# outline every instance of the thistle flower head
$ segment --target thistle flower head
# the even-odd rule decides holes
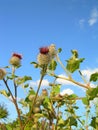
[[[40,49],[40,53],[43,54],[47,54],[49,52],[49,48],[47,47],[41,47]]]
[[[43,54],[39,53],[37,59],[39,65],[48,65],[50,61],[50,55],[48,54]]]
[[[50,61],[50,55],[48,54],[49,52],[49,48],[47,47],[44,47],[40,48],[40,53],[38,55],[37,60],[40,66],[41,65],[48,65]]]
[[[41,65],[48,65],[53,58],[55,57],[56,53],[56,48],[54,44],[52,44],[48,47],[42,47],[40,48],[40,52],[37,58],[37,60],[40,66]]]
[[[4,68],[0,68],[0,80],[1,80],[5,77],[6,73],[6,70]]]
[[[22,57],[22,55],[17,53],[13,53],[11,58],[10,59],[10,64],[16,67],[16,66],[20,66]]]
[[[20,59],[22,59],[22,55],[17,53],[13,53],[12,56],[13,58],[14,56]]]

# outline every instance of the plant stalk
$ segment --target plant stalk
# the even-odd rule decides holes
[[[28,123],[30,121],[32,112],[34,107],[34,105],[36,102],[37,97],[41,86],[42,81],[45,75],[46,74],[41,74],[41,76],[40,80],[36,94],[32,104],[30,112],[27,120],[25,124],[24,125],[24,129],[25,127]]]
[[[90,86],[89,84],[85,85],[76,81],[71,78],[68,78],[56,75],[52,73],[51,75],[50,73],[51,76],[62,79],[69,81],[77,85],[87,89],[91,87]]]
[[[20,130],[25,130],[23,128],[23,124],[22,124],[20,112],[18,106],[18,105],[15,98],[14,97],[7,83],[5,79],[3,79],[4,82],[6,87],[9,92],[11,96],[16,109],[18,116],[20,124]]]
[[[59,62],[61,66],[64,70],[69,78],[71,79],[72,78],[70,73],[69,72],[65,67],[61,61],[58,55],[56,55],[56,58],[58,62]]]

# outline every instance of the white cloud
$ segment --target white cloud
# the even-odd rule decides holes
[[[41,84],[42,87],[46,87],[49,86],[49,81],[46,79],[44,79]],[[30,82],[30,86],[32,87],[33,86],[38,86],[40,80],[36,80],[38,81],[34,81]]]
[[[84,25],[85,19],[80,19],[79,22],[80,27],[83,27]]]
[[[57,80],[57,83],[64,85],[72,85],[77,86],[75,84],[69,81],[63,79],[57,78],[56,82]],[[67,78],[64,74],[59,74],[61,75],[57,75],[61,77]]]
[[[98,11],[95,7],[91,12],[90,18],[89,18],[88,22],[89,26],[93,26],[96,22],[97,24],[98,18]]]
[[[66,89],[61,92],[60,93],[61,96],[63,96],[67,94],[70,95],[74,93],[73,90],[69,89]]]
[[[90,75],[93,73],[98,72],[98,68],[94,68],[96,69],[88,69],[80,71],[82,72],[82,73],[87,79],[88,81],[90,79]]]

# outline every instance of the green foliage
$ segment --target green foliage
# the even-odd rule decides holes
[[[68,71],[72,73],[78,69],[80,68],[80,63],[84,61],[84,58],[82,58],[78,59],[78,52],[74,50],[71,51],[73,55],[72,56],[68,61],[67,59],[67,66],[66,67]]]
[[[92,127],[96,129],[96,125],[98,128],[98,117],[92,117],[91,124]]]
[[[54,71],[56,68],[57,64],[55,60],[52,60],[49,66],[49,70]]]
[[[87,96],[89,100],[92,100],[96,97],[98,97],[98,86],[95,88],[91,88],[86,91]]]
[[[79,69],[81,61],[82,63],[84,59],[85,58],[78,59],[74,58],[76,59],[70,58],[72,59],[67,60],[67,66],[66,67],[68,71],[72,73],[78,69]]]
[[[89,101],[87,97],[83,97],[85,98],[82,98],[82,101],[84,105],[89,105]]]
[[[0,94],[4,95],[5,97],[9,97],[10,95],[10,93],[5,90],[0,90]]]
[[[25,76],[23,77],[18,77],[17,81],[16,79],[16,84],[19,85],[24,83],[29,80],[32,80],[32,77],[30,76]]]
[[[58,53],[61,53],[62,52],[62,48],[59,48],[58,51]]]
[[[5,106],[0,104],[0,119],[4,119],[8,117],[8,112]]]
[[[4,127],[9,130],[13,129],[14,130],[72,130],[77,129],[82,130],[89,129],[88,125],[97,130],[98,128],[98,105],[96,102],[93,109],[95,113],[95,115],[91,116],[89,115],[92,109],[90,106],[97,97],[98,99],[98,86],[94,88],[90,87],[92,80],[96,85],[98,78],[98,72],[94,73],[91,75],[89,83],[88,82],[82,74],[80,68],[81,63],[84,61],[84,58],[79,58],[79,55],[77,50],[71,50],[72,55],[67,61],[67,63],[66,68],[63,64],[60,59],[58,55],[62,52],[62,49],[60,48],[56,50],[55,46],[53,44],[50,49],[51,53],[50,57],[49,62],[49,64],[46,64],[40,65],[36,62],[32,62],[30,63],[34,65],[34,67],[39,69],[40,73],[40,80],[38,86],[39,87],[34,88],[29,85],[29,81],[33,79],[31,78],[33,77],[25,75],[21,77],[16,75],[16,71],[18,70],[18,67],[13,66],[13,65],[4,67],[4,68],[9,70],[10,71],[6,73],[6,76],[1,80],[4,82],[6,89],[0,90],[0,94],[1,94],[7,98],[11,97],[11,100],[15,107],[18,115],[16,119],[12,122],[8,123],[4,123],[4,125],[0,125],[0,129],[4,128]],[[83,88],[86,88],[85,95],[86,96],[80,97],[75,94],[71,94],[65,93],[61,94],[61,90],[62,84],[57,84],[57,78],[61,79],[69,81],[69,82],[79,86]],[[47,75],[52,77],[49,79],[53,79],[51,83],[49,83],[49,88],[41,89],[42,82],[44,78]],[[0,119],[4,119],[8,117],[8,112],[4,106],[0,105]],[[24,92],[27,92],[26,96],[18,100],[18,90],[17,92],[18,86],[22,86],[26,91]],[[80,76],[85,82],[86,83],[82,83],[78,81],[74,80],[74,74],[72,75],[70,74],[76,72],[74,71],[79,70],[80,74]],[[58,64],[60,64],[66,74],[66,77],[60,76],[61,75],[56,75],[56,71]],[[77,104],[78,100],[82,101],[83,106],[84,105],[86,114],[83,117],[83,113],[78,112],[82,109]],[[48,48],[42,48],[41,54],[45,56],[50,52],[48,52]],[[66,85],[63,85],[64,89],[66,89]],[[10,81],[12,86],[10,88]],[[26,110],[25,114],[24,110]]]
[[[90,76],[90,81],[94,81],[94,82],[98,80],[98,72],[94,73]]]

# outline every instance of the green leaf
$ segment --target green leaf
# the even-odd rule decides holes
[[[84,105],[89,105],[89,101],[87,97],[83,97],[85,98],[82,98],[82,101]]]
[[[8,92],[5,90],[0,90],[0,94],[4,95],[5,97],[9,97],[10,96],[9,92]]]
[[[46,96],[43,102],[43,106],[47,109],[48,109],[52,110],[51,109],[50,99]]]
[[[30,64],[33,64],[35,68],[38,68],[39,65],[35,62],[31,62]]]
[[[63,48],[59,48],[58,51],[58,53],[61,53],[62,49]]]
[[[12,68],[10,66],[6,66],[3,68]]]
[[[63,126],[65,126],[65,123],[63,119],[62,118],[58,120],[58,125],[62,127]]]
[[[78,96],[75,94],[70,94],[72,95],[68,95],[68,99],[70,100],[74,99],[73,100],[77,98]]]
[[[7,80],[8,79],[12,80],[18,77],[17,75],[12,74],[11,76],[7,76]]]
[[[23,82],[25,82],[29,80],[32,80],[32,77],[30,76],[24,76],[23,78]]]
[[[70,122],[70,126],[77,126],[77,120],[72,116],[70,117],[69,118]]]
[[[71,51],[73,55],[73,57],[78,58],[78,51],[76,50],[71,50]]]
[[[45,116],[41,113],[37,113],[33,115],[35,116],[33,117],[37,118],[41,118],[42,117],[43,118]]]
[[[35,95],[36,94],[33,88],[29,90],[29,95]]]
[[[61,84],[60,86],[60,84],[56,84],[55,86],[55,83],[53,87],[52,85],[52,89],[51,93],[52,95],[56,95],[60,93]]]
[[[98,96],[98,86],[95,88],[91,88],[86,91],[86,93],[88,96],[89,100],[93,100],[94,98]]]
[[[55,60],[52,60],[49,66],[49,70],[50,70],[54,71],[56,68],[57,64]]]
[[[95,128],[96,130],[96,125],[98,128],[98,123],[96,121],[97,118],[96,117],[92,117],[91,124],[91,126]]]
[[[79,59],[75,58],[70,58],[72,59],[67,60],[67,66],[66,67],[68,71],[72,73],[78,69],[80,68],[80,63],[83,62],[84,58]]]
[[[19,85],[24,83],[29,80],[32,80],[32,77],[28,76],[23,76],[25,77],[18,77],[16,81],[16,84]]]
[[[79,107],[77,106],[73,106],[73,109],[79,109]]]
[[[23,107],[27,107],[28,106],[27,102],[23,99],[22,98],[19,102]]]
[[[24,87],[24,88],[28,88],[29,86],[29,84],[25,84]]]
[[[8,112],[5,106],[0,104],[0,119],[2,119],[7,118],[8,114]]]
[[[98,72],[91,74],[90,79],[90,81],[94,81],[94,82],[98,80]]]

